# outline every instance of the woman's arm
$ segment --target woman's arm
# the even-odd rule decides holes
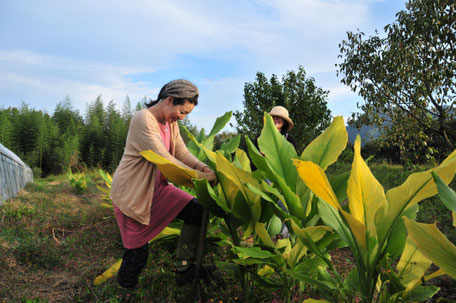
[[[130,142],[134,149],[135,156],[139,156],[140,151],[150,150],[181,167],[194,169],[194,167],[186,164],[170,154],[164,145],[160,135],[160,129],[158,123],[151,113],[146,110],[142,110],[133,116],[130,126],[129,137]]]

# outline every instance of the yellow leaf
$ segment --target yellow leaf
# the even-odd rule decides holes
[[[105,282],[112,277],[117,273],[121,265],[122,261],[122,259],[120,259],[113,265],[101,275],[97,277],[94,281],[94,285],[99,285]]]
[[[348,182],[347,195],[348,193],[350,211],[352,216],[366,226],[370,230],[373,235],[376,231],[375,222],[375,216],[378,210],[381,206],[386,204],[386,199],[383,188],[373,175],[361,155],[361,140],[359,134],[355,140],[354,149],[354,158],[350,175]]]
[[[303,303],[329,303],[329,301],[323,300],[311,299],[307,299],[302,302]]]
[[[363,248],[365,252],[366,250],[366,241],[367,233],[366,226],[355,218],[350,214],[341,209],[340,210],[340,211],[343,215],[349,226],[350,230],[353,235],[358,246],[358,247]]]
[[[217,162],[216,161],[215,156],[216,158],[216,153],[213,151],[209,149],[203,145],[198,143],[200,147],[201,148],[202,148],[207,158],[213,163]]]
[[[400,280],[407,286],[406,290],[407,292],[419,282],[428,269],[432,262],[421,253],[410,239],[409,236],[406,241],[406,244],[396,268],[399,273]]]
[[[238,163],[241,164],[241,168],[245,170],[251,172],[250,161],[246,153],[242,150],[238,148],[235,153],[235,155],[236,159],[240,162]]]
[[[299,240],[295,242],[292,248],[290,243],[290,248],[289,250],[287,246],[287,250],[282,255],[292,269],[305,255],[306,257],[308,248],[298,239]]]
[[[324,226],[308,226],[310,227],[301,228],[293,221],[295,220],[291,220],[292,224],[293,230],[298,237],[302,238],[306,238],[307,235],[314,242],[316,242],[320,240],[326,233],[327,232],[332,230],[328,227]]]
[[[160,233],[151,240],[148,242],[150,243],[154,241],[156,241],[160,239],[172,236],[176,236],[180,235],[181,231],[181,230],[177,228],[165,227]]]
[[[326,130],[308,145],[300,156],[300,160],[305,161],[311,161],[320,166],[324,171],[330,165],[336,161],[338,157],[345,148],[348,140],[348,136],[342,115],[341,116],[337,116]]]
[[[437,228],[435,224],[417,223],[404,216],[406,226],[409,236],[420,252],[447,273],[447,274],[456,279],[456,246],[449,241]]]
[[[197,177],[196,171],[192,169],[188,169],[180,167],[174,163],[164,158],[150,150],[146,151],[143,151],[140,153],[144,158],[153,163],[157,166],[160,171],[167,179],[176,184],[188,187],[194,188],[194,183],[193,185],[192,179]]]
[[[235,166],[231,163],[218,151],[216,154],[216,159],[217,171],[221,173],[233,183],[243,195],[245,199],[249,204],[250,209],[253,217],[254,222],[258,222],[261,214],[261,196],[251,191],[245,184],[249,184],[257,188],[260,188],[258,181],[253,177],[252,173]],[[225,184],[222,184],[224,188],[225,190]]]
[[[340,209],[340,205],[324,172],[319,166],[310,161],[303,161],[295,159],[292,161],[297,168],[298,174],[301,178],[307,187],[317,196],[329,204],[338,209]]]
[[[103,283],[105,282],[112,277],[117,273],[121,265],[122,261],[122,259],[120,259],[101,275],[97,277],[94,281],[94,285],[98,285]],[[170,236],[174,235],[178,235],[180,234],[180,230],[175,228],[166,227],[162,232],[151,240],[148,242],[150,243],[157,240]]]
[[[264,244],[267,246],[271,247],[275,247],[275,246],[266,229],[264,225],[264,223],[256,222],[255,225],[255,231],[256,233]]]
[[[258,270],[258,275],[262,276],[267,277],[271,276],[274,272],[274,269],[268,265],[264,265],[263,267]]]
[[[412,206],[422,200],[437,194],[438,190],[430,171],[436,172],[447,185],[452,179],[456,171],[456,157],[451,158],[449,157],[437,167],[427,171],[411,174],[403,184],[390,190],[385,194],[388,201],[388,207],[385,220],[395,220],[405,208]]]

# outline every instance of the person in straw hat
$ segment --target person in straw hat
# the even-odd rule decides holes
[[[268,114],[272,116],[274,123],[278,130],[293,146],[296,150],[296,141],[295,137],[290,134],[289,133],[295,125],[289,116],[288,110],[282,106],[274,106]],[[259,135],[255,139],[254,143],[258,149],[258,142],[257,142]]]
[[[117,276],[117,281],[121,287],[130,288],[137,286],[139,274],[148,261],[148,242],[156,236],[170,223],[177,217],[184,221],[176,252],[176,280],[179,285],[191,282],[195,276],[195,267],[192,263],[195,259],[201,223],[203,208],[194,197],[173,185],[168,183],[156,166],[141,156],[140,151],[151,150],[156,153],[181,167],[195,170],[199,178],[204,178],[213,183],[217,182],[215,174],[207,165],[200,161],[189,152],[181,137],[177,121],[182,119],[193,110],[198,103],[199,89],[190,81],[179,79],[167,83],[160,91],[156,100],[145,105],[148,107],[135,113],[131,120],[123,156],[113,176],[111,191],[111,197],[117,222],[119,227],[123,244],[125,248],[120,269]],[[202,277],[208,274],[207,268],[203,268],[204,273],[197,273]]]

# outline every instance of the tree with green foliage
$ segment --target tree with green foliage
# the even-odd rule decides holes
[[[106,126],[106,114],[104,110],[103,101],[101,96],[98,96],[94,102],[89,105],[87,109],[85,121],[83,139],[81,143],[81,155],[83,160],[88,166],[93,167],[102,166],[104,157],[106,150],[107,139],[104,130]]]
[[[58,126],[60,139],[55,146],[55,160],[61,172],[63,171],[67,171],[69,166],[76,166],[79,162],[79,151],[80,137],[79,135],[83,129],[83,125],[84,121],[80,115],[78,110],[74,109],[70,98],[67,96],[65,99],[58,103],[55,110],[52,118]]]
[[[301,152],[305,146],[321,133],[330,124],[330,111],[327,107],[327,102],[328,92],[316,86],[314,78],[306,77],[305,69],[300,65],[298,72],[288,71],[280,81],[274,73],[269,81],[261,71],[257,73],[256,81],[245,83],[244,88],[244,111],[235,111],[234,115],[237,123],[236,128],[239,133],[247,135],[253,140],[260,132],[263,127],[263,112],[269,112],[273,106],[284,106],[289,112],[290,117],[293,121],[295,126],[291,132],[297,139],[298,152]]]
[[[128,131],[128,126],[127,124],[131,118],[126,112],[126,106],[130,103],[124,104],[123,113],[123,118],[121,115],[115,108],[115,105],[113,101],[110,101],[106,109],[106,123],[105,132],[107,139],[107,148],[104,157],[103,166],[108,169],[112,172],[115,170],[119,163],[123,154],[124,149],[127,135]]]
[[[441,137],[450,150],[453,150],[456,138],[449,136],[449,124],[455,119],[456,75],[456,14],[454,1],[444,0],[409,0],[404,11],[398,12],[396,22],[386,25],[384,29],[386,37],[380,37],[378,33],[366,39],[363,32],[348,32],[348,39],[339,44],[342,61],[338,66],[338,74],[344,75],[341,81],[364,98],[365,103],[359,106],[367,115],[372,123],[385,130],[384,135],[391,126],[397,136],[395,143],[403,149],[423,149],[429,135]],[[414,133],[413,139],[408,138],[410,133]],[[404,115],[411,118],[406,121]],[[426,155],[430,154],[428,149]]]
[[[9,119],[9,114],[7,110],[1,110],[0,113],[0,143],[6,147],[11,149],[12,140],[12,136],[13,130],[12,125]]]

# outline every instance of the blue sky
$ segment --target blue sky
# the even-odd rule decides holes
[[[356,103],[363,100],[341,83],[336,74],[335,64],[340,62],[338,44],[346,38],[346,32],[359,29],[369,35],[377,29],[382,33],[385,25],[395,21],[395,14],[405,8],[405,0],[214,0],[210,1],[188,0],[175,1],[137,0],[126,1],[114,0],[89,0],[67,1],[48,0],[32,1],[0,0],[0,108],[19,107],[23,101],[38,110],[44,110],[52,114],[57,103],[68,95],[77,109],[84,115],[87,105],[101,95],[106,104],[113,99],[120,109],[128,94],[133,106],[144,97],[155,98],[160,88],[171,79],[184,78],[196,83],[200,89],[200,103],[189,116],[191,123],[209,129],[217,117],[228,111],[243,110],[243,83],[255,81],[256,72],[263,72],[269,79],[273,73],[281,78],[288,70],[297,71],[301,64],[309,76],[314,78],[318,86],[329,91],[328,106],[334,116],[339,115],[346,117],[356,110]]]

